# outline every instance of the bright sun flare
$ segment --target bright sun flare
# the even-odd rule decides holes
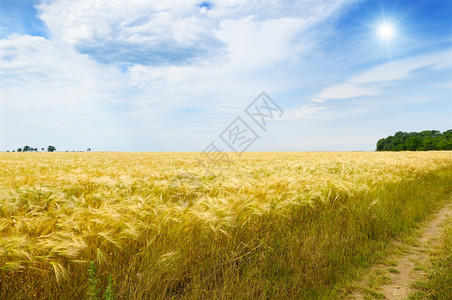
[[[393,25],[389,23],[384,23],[378,26],[378,34],[381,39],[387,40],[391,39],[394,35],[395,33],[395,29]]]

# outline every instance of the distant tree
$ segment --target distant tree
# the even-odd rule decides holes
[[[91,150],[91,148],[89,148],[88,147],[87,152],[90,152]]]
[[[52,152],[56,151],[56,148],[54,146],[50,145],[49,145],[47,149],[48,152]]]
[[[427,136],[423,138],[422,143],[422,150],[434,150],[434,147],[432,138],[429,136]]]
[[[45,151],[45,148],[41,148],[41,151]]]
[[[443,131],[442,138],[439,142],[438,145],[439,148],[440,146],[441,150],[445,150],[452,149],[452,129],[444,132]]]
[[[407,150],[412,151],[444,150],[452,150],[452,129],[442,132],[435,130],[427,130],[420,132],[411,132],[409,133],[400,131],[395,133],[394,136],[388,136],[387,138],[383,138],[377,141],[376,148],[377,151],[403,151]]]
[[[379,140],[378,139],[376,147],[376,151],[383,151],[384,149],[384,147],[386,143],[386,139],[384,138],[383,138]]]
[[[18,152],[22,152],[22,148],[18,148],[17,151]]]
[[[34,148],[33,151],[36,152],[39,150],[36,148]]]
[[[414,151],[419,150],[422,145],[422,139],[418,136],[412,135],[407,138],[405,143],[407,148],[406,150]]]

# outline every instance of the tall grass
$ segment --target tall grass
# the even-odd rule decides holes
[[[427,276],[421,279],[414,284],[414,286],[417,290],[410,297],[410,299],[452,299],[452,221],[452,217],[449,217],[448,222],[445,223],[444,231],[440,237],[440,243],[433,250],[430,254],[430,258],[424,267],[427,268]]]
[[[108,290],[110,274],[114,278],[116,298],[187,298],[194,299],[217,298],[337,298],[340,284],[354,275],[357,269],[370,265],[381,257],[390,240],[412,229],[426,216],[445,202],[452,190],[452,152],[429,152],[425,153],[248,153],[233,163],[227,171],[216,177],[208,176],[197,166],[194,153],[0,153],[0,298],[37,298],[64,299],[69,296],[83,300],[90,285],[86,271],[93,260],[97,266],[96,289]]]

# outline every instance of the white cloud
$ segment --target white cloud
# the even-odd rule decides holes
[[[360,96],[371,96],[380,94],[383,92],[378,88],[348,83],[341,83],[343,84],[338,84],[330,86],[321,91],[317,96],[318,98],[325,99],[345,99],[352,98]]]
[[[161,66],[149,66],[137,65],[131,66],[128,70],[130,85],[138,88],[141,93],[146,94],[153,99],[165,99],[167,105],[180,105],[185,99],[189,98],[192,104],[200,104],[206,107],[216,106],[219,110],[224,111],[226,106],[240,110],[263,89],[270,93],[280,91],[298,85],[300,81],[285,74],[284,78],[274,76],[273,72],[283,65],[296,65],[316,40],[321,38],[321,34],[315,35],[311,32],[315,26],[327,19],[334,11],[339,9],[339,2],[328,1],[328,4],[335,3],[335,5],[320,8],[323,4],[311,5],[311,9],[317,8],[309,18],[282,17],[276,18],[261,18],[259,9],[266,11],[262,5],[275,2],[270,1],[261,3],[253,10],[247,6],[248,12],[256,15],[241,17],[246,9],[237,16],[232,5],[237,5],[242,8],[250,3],[243,1],[230,3],[226,8],[218,4],[217,9],[209,10],[208,14],[221,15],[216,17],[222,19],[218,28],[212,31],[215,37],[225,44],[224,53],[218,53],[216,60],[189,65]],[[304,14],[303,10],[299,12],[300,16]],[[290,15],[295,15],[293,10]]]
[[[250,0],[246,1],[240,0],[214,0],[216,1],[211,1],[216,9],[209,11],[209,14],[218,17],[237,18],[241,18],[252,15],[255,15],[262,19],[271,19],[284,17],[293,18],[300,18],[305,19],[328,15],[344,5],[355,2],[356,1],[340,0],[315,0],[317,1],[307,0],[284,1],[276,0]]]
[[[260,21],[253,17],[249,17],[237,20],[229,20],[223,21],[220,25],[221,29],[217,31],[216,36],[223,41],[227,45],[228,53],[228,57],[231,63],[242,68],[251,67],[266,67],[283,60],[292,60],[297,57],[306,45],[303,45],[301,41],[296,40],[303,30],[306,30],[311,23],[303,19],[291,18],[283,18]]]
[[[115,94],[126,86],[122,82],[124,78],[120,71],[113,67],[100,65],[86,56],[77,53],[69,48],[57,45],[41,37],[13,35],[6,39],[0,40],[0,53],[5,54],[1,57],[0,70],[0,101],[5,118],[13,122],[47,123],[50,127],[57,124],[75,124],[93,121],[95,123],[107,116],[104,108],[113,105],[118,98]]]
[[[121,1],[101,0],[96,1],[86,0],[79,1],[65,0],[48,1],[38,6],[40,17],[46,24],[51,34],[51,38],[71,45],[80,51],[89,54],[98,60],[107,63],[117,62],[126,63],[160,64],[165,63],[179,63],[208,54],[211,49],[216,49],[222,45],[212,37],[211,30],[216,25],[197,5],[199,1],[189,0],[150,1],[136,0]]]
[[[353,0],[330,0],[314,1],[302,0],[287,2],[273,0],[227,1],[212,1],[212,9],[199,8],[200,0],[170,0],[166,1],[148,0],[95,0],[48,0],[38,6],[39,16],[45,23],[49,30],[51,38],[71,45],[80,52],[88,54],[104,63],[126,63],[152,65],[172,64],[177,65],[198,63],[203,60],[216,58],[227,48],[237,56],[237,49],[245,56],[252,50],[255,58],[259,51],[266,51],[270,59],[280,54],[290,41],[292,46],[300,47],[303,41],[296,43],[285,38],[291,38],[309,23],[313,24],[328,17]],[[268,34],[267,43],[262,39]],[[226,44],[222,43],[217,37],[221,38]]]
[[[286,120],[295,120],[313,117],[313,116],[317,115],[325,110],[327,108],[324,106],[316,105],[302,105],[302,106],[295,108],[286,110],[284,113],[283,119]]]
[[[69,47],[55,43],[39,36],[17,35],[10,35],[7,39],[0,39],[0,54],[2,52],[0,68],[0,79],[3,84],[3,88],[17,85],[24,86],[39,86],[43,85],[50,86],[81,86],[88,87],[93,86],[97,89],[96,83],[105,79],[111,81],[114,73],[118,73],[115,67],[102,66],[87,57],[89,56],[79,54]]]
[[[452,67],[452,51],[447,51],[431,54],[411,57],[395,61],[388,62],[370,69],[351,78],[349,82],[358,83],[363,83],[382,82],[398,80],[410,77],[413,71],[417,70],[417,69],[430,66],[438,69]]]
[[[430,67],[435,70],[440,70],[452,67],[452,50],[430,53],[431,54],[410,57],[405,59],[395,60],[373,67],[350,78],[347,82],[331,85],[325,88],[313,98],[318,102],[327,99],[348,99],[363,96],[375,96],[385,93],[385,87],[395,84],[398,80],[406,79],[413,76],[413,72],[421,68]]]
[[[145,139],[158,138],[163,144],[167,136],[189,140],[192,134],[208,140],[228,123],[231,115],[242,111],[263,89],[271,95],[298,87],[304,78],[296,76],[300,61],[324,36],[321,25],[333,15],[338,14],[347,1],[297,1],[290,3],[279,1],[214,1],[211,11],[197,6],[201,1],[157,1],[83,0],[77,1],[53,0],[44,2],[39,7],[40,16],[49,28],[49,38],[14,35],[0,41],[0,100],[5,120],[34,125],[33,130],[23,130],[29,138],[39,132],[60,132],[68,141],[79,126],[83,136],[118,139],[117,143],[139,132],[140,136],[134,147],[141,150],[140,143],[149,144]],[[285,120],[308,118],[324,113],[323,98],[317,97],[313,103],[285,111]],[[200,109],[200,116],[212,122],[207,125],[194,114],[183,115],[183,110]],[[7,138],[11,143],[14,130],[8,130]],[[350,90],[339,86],[344,97]],[[116,62],[128,64],[126,68],[120,69]],[[273,99],[279,103],[285,99]]]

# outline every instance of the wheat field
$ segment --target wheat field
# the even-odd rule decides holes
[[[196,161],[197,153],[0,153],[0,299],[78,299],[102,297],[110,276],[115,299],[153,299],[182,298],[187,299],[334,298],[344,293],[343,284],[383,257],[388,242],[415,228],[418,223],[443,204],[452,190],[452,152],[444,151],[387,153],[357,152],[245,153],[241,157],[231,154],[234,159],[227,169],[216,175],[208,174]],[[96,292],[87,293],[93,284],[89,279],[90,263],[96,266]]]

